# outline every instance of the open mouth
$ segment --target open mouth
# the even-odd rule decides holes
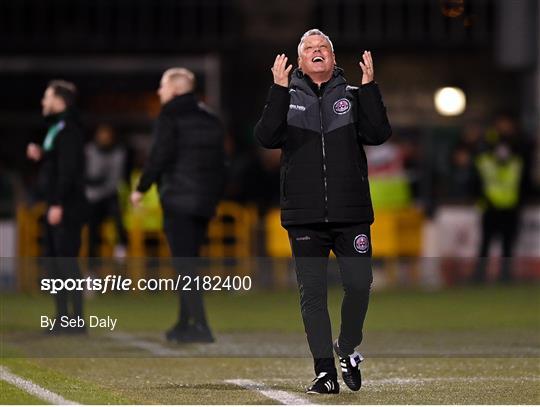
[[[317,56],[313,58],[312,61],[313,62],[315,63],[320,62],[324,62],[324,58],[321,57],[321,56]]]

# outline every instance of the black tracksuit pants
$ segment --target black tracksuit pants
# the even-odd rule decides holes
[[[206,235],[209,219],[205,217],[196,216],[171,212],[164,212],[164,229],[173,259],[173,263],[176,270],[181,276],[189,275],[193,278],[198,275],[197,266],[200,249]],[[194,289],[194,284],[190,284],[191,290],[179,291],[179,305],[180,307],[178,324],[184,327],[190,324],[197,324],[206,326],[207,324],[202,291]]]
[[[72,211],[68,208],[64,208],[64,216],[61,223],[55,226],[49,225],[46,219],[45,254],[45,265],[50,278],[66,280],[67,279],[78,279],[82,277],[78,263],[78,257],[81,244],[81,234],[83,225],[83,221],[77,217],[70,217],[69,215]],[[82,291],[76,290],[69,291],[64,289],[54,294],[57,316],[79,316],[83,317],[83,306]]]
[[[501,273],[499,277],[499,281],[510,281],[512,277],[511,263],[512,259],[513,249],[515,245],[519,223],[519,212],[517,208],[503,210],[489,209],[482,215],[482,233],[479,251],[479,261],[473,276],[474,281],[479,282],[485,281],[486,277],[486,271],[490,245],[493,239],[500,236],[502,243],[502,256]]]
[[[315,373],[325,372],[336,374],[333,354],[331,325],[327,305],[327,268],[330,249],[334,252],[338,260],[344,292],[344,296],[341,309],[341,327],[339,337],[340,350],[345,354],[352,354],[355,347],[361,343],[363,325],[368,306],[370,289],[372,281],[370,224],[351,224],[326,223],[287,227],[294,258],[300,295],[301,311],[309,346],[314,359]]]
[[[118,237],[119,243],[125,246],[127,245],[127,234],[124,227],[119,203],[117,194],[113,194],[113,195],[103,198],[98,201],[89,203],[89,218],[88,222],[89,232],[89,258],[99,257],[98,249],[101,242],[101,227],[104,221],[109,217],[113,219]]]

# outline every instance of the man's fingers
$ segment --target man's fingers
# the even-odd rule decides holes
[[[370,51],[367,51],[367,55],[366,53],[368,65],[367,65],[372,71],[373,69],[373,61],[372,56]]]
[[[285,56],[283,60],[282,69],[283,73],[286,73],[286,70],[288,58]]]
[[[366,62],[366,66],[372,71],[373,71],[373,58],[371,56],[371,51],[366,51],[366,59],[365,57]]]
[[[362,61],[359,62],[360,65],[364,74],[369,76],[370,78],[374,77],[374,70],[372,57],[370,51],[364,51],[362,55]]]
[[[271,69],[272,73],[276,75],[283,75],[285,72],[286,62],[287,64],[288,58],[284,55],[286,54],[278,54],[276,58],[274,65]]]
[[[278,58],[277,56],[274,62],[274,64],[273,64],[271,69],[274,70],[275,70],[278,65]]]
[[[278,54],[275,59],[273,66],[273,70],[277,70],[280,64],[282,57],[282,55],[280,54]]]
[[[362,59],[365,65],[366,65],[366,67],[369,62],[369,55],[368,51],[365,50],[362,54]]]
[[[285,54],[281,54],[281,57],[279,63],[279,71],[282,72],[284,71],[287,60],[287,56],[286,58]]]
[[[367,73],[367,69],[363,62],[360,61],[359,64],[363,72],[363,73]]]
[[[277,54],[273,65],[274,67],[277,66],[280,60],[281,56],[280,54]]]
[[[283,62],[283,58],[281,54],[280,54],[276,64],[276,71],[279,73],[282,69]]]
[[[275,67],[277,64],[280,57],[280,55],[278,54],[275,59],[273,66]]]
[[[288,75],[292,68],[292,64],[287,66],[288,57],[284,54],[278,54],[275,59],[273,67],[271,68],[274,78],[274,82],[278,84],[283,86],[287,86],[288,82]]]

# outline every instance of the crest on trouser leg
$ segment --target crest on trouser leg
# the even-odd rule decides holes
[[[366,234],[360,234],[355,237],[353,243],[354,247],[356,251],[362,254],[367,253],[369,249],[369,240]]]

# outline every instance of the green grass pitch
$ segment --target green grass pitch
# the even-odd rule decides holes
[[[352,393],[343,384],[340,395],[307,396],[303,390],[313,377],[312,367],[302,326],[296,291],[254,291],[242,294],[211,293],[207,295],[207,312],[218,342],[208,345],[171,345],[164,341],[163,332],[175,319],[177,306],[175,295],[115,295],[97,296],[86,301],[85,314],[108,315],[118,318],[118,325],[113,333],[103,329],[91,330],[87,337],[48,337],[39,329],[39,315],[53,313],[52,299],[42,295],[1,294],[1,364],[15,374],[72,401],[87,404],[279,404],[258,391],[226,382],[232,379],[247,379],[255,381],[274,391],[283,391],[318,404],[515,404],[520,403],[539,404],[540,397],[540,287],[535,285],[518,285],[508,287],[463,287],[438,292],[402,291],[373,292],[365,327],[365,338],[360,350],[366,358],[362,365],[364,384],[360,392]],[[0,403],[5,404],[35,404],[43,401],[0,379]],[[328,299],[334,333],[339,327],[340,289],[331,288]]]

